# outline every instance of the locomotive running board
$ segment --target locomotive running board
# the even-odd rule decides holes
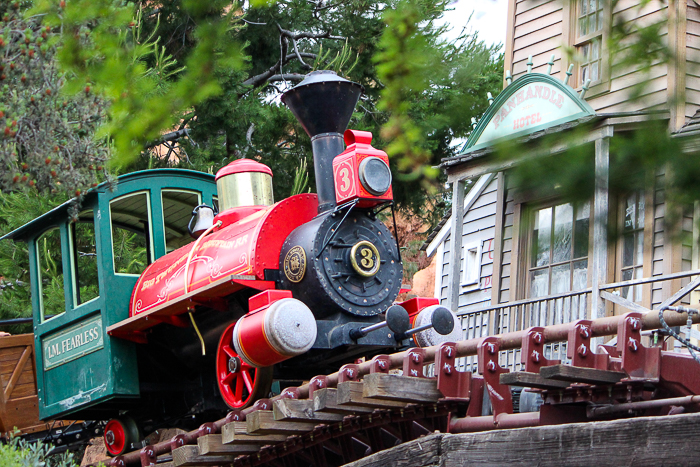
[[[189,322],[180,316],[192,310],[198,305],[203,305],[216,309],[220,308],[219,298],[238,291],[246,287],[258,290],[275,289],[275,282],[259,280],[253,275],[230,275],[197,289],[177,298],[157,306],[149,310],[126,319],[107,327],[108,335],[140,343],[146,343],[145,330],[162,323],[166,323],[181,327],[189,326]]]

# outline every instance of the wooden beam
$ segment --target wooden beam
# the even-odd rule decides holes
[[[593,256],[591,264],[592,274],[591,273],[593,291],[591,302],[591,315],[589,319],[605,318],[605,304],[600,295],[599,286],[608,282],[607,277],[607,257],[608,251],[607,232],[609,209],[609,138],[595,139],[595,186],[593,208]]]
[[[287,436],[309,432],[319,423],[315,422],[283,421],[276,421],[272,411],[262,410],[258,410],[247,415],[246,420],[248,433],[253,434],[282,434]]]
[[[697,439],[700,435],[700,414],[682,414],[672,416],[646,417],[609,421],[556,425],[508,430],[496,430],[479,433],[430,435],[375,454],[346,465],[345,467],[380,467],[398,465],[405,467],[439,466],[444,467],[457,467],[476,465],[480,467],[528,467],[536,465],[542,467],[617,466],[653,467],[661,465],[694,465],[693,453],[697,452]]]
[[[448,289],[448,307],[455,312],[459,309],[459,299],[461,288],[462,243],[464,216],[464,198],[465,182],[462,180],[458,180],[453,183],[453,196],[452,215],[450,219],[451,225],[449,276]]]
[[[280,421],[284,420],[299,421],[314,421],[324,423],[329,422],[342,421],[344,415],[335,413],[331,413],[314,410],[314,400],[279,399],[273,403],[273,413],[274,419]]]
[[[325,388],[314,391],[313,395],[314,399],[314,410],[319,411],[349,415],[366,413],[370,413],[374,411],[374,408],[348,404],[340,405],[337,401],[337,389],[333,388]]]
[[[198,438],[197,442],[200,456],[230,455],[238,455],[256,452],[260,449],[260,444],[222,444],[222,435],[218,434],[211,434]]]
[[[665,306],[670,306],[687,295],[698,287],[700,286],[700,276],[692,281],[684,287],[667,299],[662,302],[658,307],[659,309]]]
[[[522,387],[526,387],[542,389],[561,389],[569,387],[569,383],[550,379],[547,379],[536,373],[524,372],[511,372],[501,374],[499,378],[501,384]]]
[[[288,436],[283,434],[267,434],[263,435],[259,434],[249,434],[247,431],[247,422],[233,422],[227,424],[222,427],[222,444],[256,444],[261,445],[272,444],[285,441]]]
[[[622,372],[602,370],[590,368],[577,367],[561,364],[540,368],[540,375],[544,378],[565,381],[592,384],[611,384],[616,383],[627,377],[626,373]]]
[[[8,383],[4,391],[4,399],[5,401],[9,400],[12,392],[23,371],[28,360],[32,353],[32,346],[26,346],[23,351],[20,358],[15,367]]]
[[[172,452],[174,467],[194,467],[213,466],[228,465],[232,463],[236,456],[204,456],[200,455],[198,446],[186,445],[175,449]]]
[[[627,299],[617,295],[604,291],[600,291],[600,296],[604,299],[621,306],[631,311],[645,314],[650,312],[651,310]]]
[[[339,405],[350,404],[373,408],[404,408],[408,403],[403,401],[396,401],[366,398],[363,395],[363,391],[364,383],[360,382],[344,382],[337,385],[337,402]]]
[[[409,377],[396,375],[375,373],[364,376],[363,398],[374,398],[399,401],[414,402],[434,402],[443,397],[437,387],[437,382],[433,379]]]
[[[503,229],[506,193],[506,181],[505,172],[499,172],[497,176],[497,194],[494,235],[491,292],[491,303],[495,305],[500,304],[501,274],[501,267],[503,244]],[[493,333],[494,327],[494,318],[496,313],[489,313],[488,329]],[[511,264],[511,271],[514,270],[513,264]]]

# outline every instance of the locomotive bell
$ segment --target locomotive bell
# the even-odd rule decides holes
[[[216,182],[221,212],[234,208],[244,206],[271,206],[274,202],[272,184],[272,172],[269,167],[250,159],[240,159],[232,162],[218,171],[216,175]]]
[[[196,239],[214,224],[214,210],[206,204],[196,206],[192,212],[192,218],[188,226],[188,229],[191,236]]]

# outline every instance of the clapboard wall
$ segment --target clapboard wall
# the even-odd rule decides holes
[[[495,233],[495,224],[498,176],[495,176],[484,188],[464,214],[462,243],[463,248],[475,244],[481,244],[479,283],[474,286],[460,286],[459,313],[486,307],[490,304],[493,264],[493,252]],[[449,276],[451,256],[451,244],[449,235],[437,250],[436,293],[442,304],[447,304],[448,300]],[[460,254],[460,261],[463,261],[464,253]]]
[[[606,65],[604,84],[590,89],[586,100],[599,113],[672,109],[671,130],[678,130],[700,107],[700,5],[694,0],[619,0],[608,14],[608,23],[605,28],[607,38],[611,33],[614,24],[638,27],[659,24],[661,37],[677,57],[670,64],[658,59],[646,70],[642,65],[622,66],[619,60],[638,38],[636,34],[629,35],[620,42],[621,52]],[[533,56],[533,71],[546,72],[551,55],[556,56],[551,74],[560,79],[564,78],[564,73],[575,59],[568,54],[574,42],[576,0],[510,0],[505,48],[505,68],[515,79],[526,72],[528,57]],[[573,76],[570,83],[579,90],[580,85]],[[639,94],[639,98],[631,99],[632,94]]]

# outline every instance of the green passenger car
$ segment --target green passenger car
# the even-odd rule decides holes
[[[216,187],[213,175],[188,170],[160,169],[136,172],[119,177],[114,184],[104,183],[87,193],[76,211],[73,200],[62,205],[1,238],[28,242],[29,247],[30,269],[40,419],[106,419],[139,397],[140,388],[135,343],[106,335],[107,327],[129,317],[129,304],[133,288],[140,274],[150,262],[191,241],[187,228],[193,209],[200,204],[216,205]]]

